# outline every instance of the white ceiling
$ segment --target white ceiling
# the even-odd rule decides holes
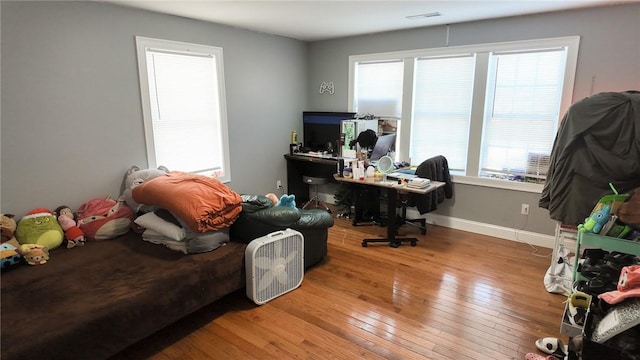
[[[361,0],[350,1],[328,0],[317,1],[303,0],[276,1],[270,0],[247,1],[243,0],[201,0],[197,1],[187,0],[176,1],[166,0],[97,0],[217,23],[307,41],[323,40],[340,37],[419,27],[449,24],[469,21],[586,7],[599,6],[628,2],[637,2],[638,0],[497,0],[490,1],[482,0],[365,1]],[[409,20],[407,16],[424,14],[438,12],[441,16]]]

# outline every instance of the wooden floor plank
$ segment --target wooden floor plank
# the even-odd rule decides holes
[[[329,229],[328,255],[321,263],[307,270],[301,287],[260,306],[255,305],[240,291],[225,297],[116,355],[113,359],[401,359],[523,359],[526,352],[536,352],[534,340],[548,336],[560,337],[559,328],[565,296],[546,292],[542,279],[551,259],[538,254],[550,254],[550,249],[535,249],[530,245],[442,227],[429,226],[427,236],[421,235],[417,229],[405,226],[400,229],[400,235],[418,237],[418,246],[389,247],[385,244],[370,244],[365,248],[360,245],[363,238],[385,237],[386,229],[375,225],[352,226],[349,219],[335,219],[335,226]]]

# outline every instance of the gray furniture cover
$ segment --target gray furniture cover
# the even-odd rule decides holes
[[[550,158],[550,166],[538,206],[548,209],[552,219],[568,224],[575,225],[582,223],[602,196],[613,193],[608,183],[612,183],[619,193],[626,193],[640,186],[640,92],[636,91],[601,93],[588,97],[573,104],[564,116],[555,140]]]

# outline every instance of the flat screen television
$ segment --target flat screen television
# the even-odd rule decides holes
[[[341,120],[349,119],[353,119],[356,113],[350,112],[321,112],[303,111],[303,151],[317,151],[334,153],[338,151],[337,143],[340,139],[341,127]]]

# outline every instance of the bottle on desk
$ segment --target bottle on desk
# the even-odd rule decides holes
[[[343,176],[345,165],[344,159],[340,157],[339,159],[338,157],[337,168],[337,172],[341,178]]]
[[[359,160],[358,163],[358,177],[356,177],[360,180],[364,180],[366,175],[365,173],[366,171],[365,167],[364,162],[363,160]],[[355,175],[354,178],[356,178]]]
[[[373,178],[375,174],[375,168],[371,165],[367,167],[366,170],[365,174],[367,178]]]

